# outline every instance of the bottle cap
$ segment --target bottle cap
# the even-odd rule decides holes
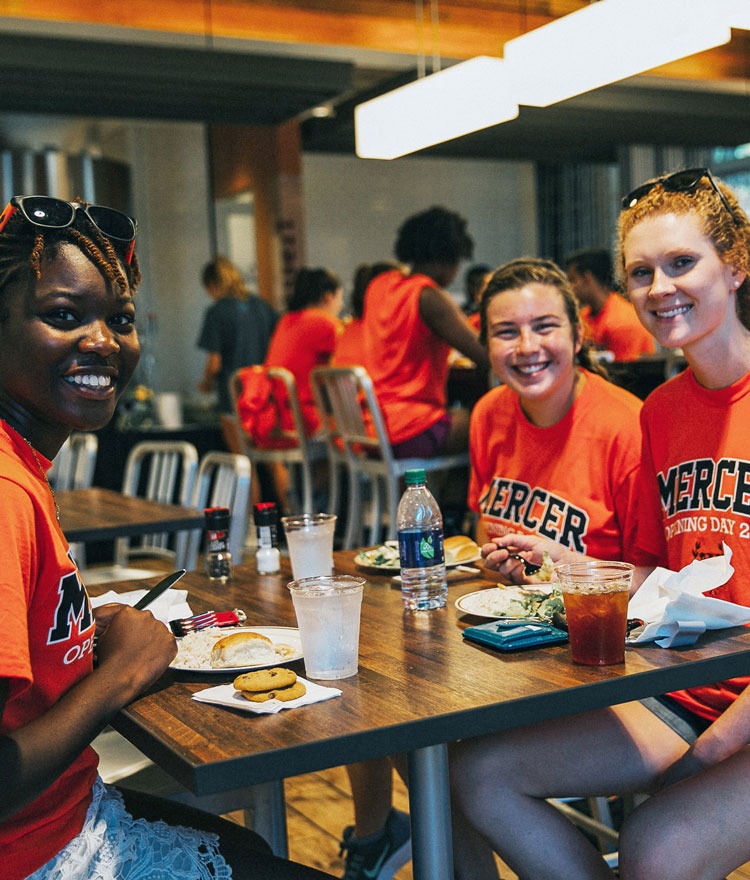
[[[226,507],[213,507],[204,509],[206,527],[212,531],[225,531],[229,528],[230,510]]]
[[[261,527],[259,526],[275,525],[277,521],[276,503],[272,502],[261,502],[254,505],[254,519],[256,526]]]
[[[426,483],[426,473],[424,468],[415,468],[406,470],[404,476],[406,486],[421,484]]]

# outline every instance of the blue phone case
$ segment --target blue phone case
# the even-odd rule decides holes
[[[552,645],[565,644],[568,640],[568,633],[549,624],[541,621],[508,620],[496,621],[467,628],[463,631],[463,638],[489,647],[502,652],[511,652]]]

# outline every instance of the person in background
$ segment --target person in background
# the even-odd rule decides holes
[[[354,366],[363,364],[364,354],[364,329],[363,318],[364,300],[366,289],[371,280],[386,271],[397,270],[404,270],[396,261],[383,261],[373,264],[363,263],[358,266],[355,272],[350,303],[351,307],[351,318],[344,322],[344,326],[338,340],[332,361],[332,366]]]
[[[467,317],[471,326],[479,333],[480,327],[480,305],[482,293],[487,282],[493,272],[492,267],[486,264],[475,264],[468,268],[464,276],[465,292],[465,299],[463,310]]]
[[[94,612],[60,525],[56,502],[46,476],[52,461],[72,430],[93,431],[107,424],[140,359],[134,299],[141,273],[134,249],[136,226],[132,218],[106,207],[37,196],[14,198],[0,216],[0,495],[0,611],[3,621],[0,672],[0,840],[3,880],[139,880],[156,876],[181,880],[322,879],[322,873],[274,857],[261,837],[230,822],[179,805],[104,784],[97,772],[98,756],[89,744],[123,707],[157,682],[177,653],[174,637],[151,613],[120,604],[103,605]]]
[[[472,410],[470,430],[471,474],[468,506],[480,514],[476,541],[483,544],[509,532],[527,532],[554,537],[568,548],[610,560],[632,559],[637,507],[635,490],[640,460],[640,399],[605,380],[602,367],[592,361],[579,316],[577,301],[565,273],[552,261],[524,257],[504,264],[491,275],[481,299],[482,340],[486,342],[494,373],[502,384],[483,396]]]
[[[214,302],[206,311],[197,345],[207,353],[203,376],[198,386],[201,391],[208,393],[216,389],[221,420],[227,448],[235,453],[241,451],[235,434],[234,411],[229,388],[229,378],[240,367],[263,363],[270,339],[279,317],[277,311],[264,300],[250,292],[238,268],[227,258],[220,255],[203,267],[202,282],[208,295]]]
[[[584,835],[545,800],[552,797],[647,793],[652,795],[624,824],[619,842],[620,876],[626,880],[719,880],[750,858],[746,819],[750,767],[747,676],[459,743],[450,756],[454,803],[475,830],[524,880],[606,880],[614,874]],[[689,368],[652,392],[643,405],[637,542],[639,551],[655,555],[658,565],[678,572],[710,548],[715,556],[731,548],[734,574],[710,595],[741,605],[750,606],[750,544],[744,537],[750,527],[750,512],[736,486],[747,466],[750,416],[750,222],[733,192],[704,168],[676,172],[647,182],[625,197],[618,223],[619,266],[640,321],[664,348],[683,350]],[[582,555],[544,537],[509,534],[483,546],[486,565],[520,582],[526,582],[508,558],[509,549],[540,562],[545,549],[556,563],[582,559]],[[456,876],[480,880],[497,876],[483,863],[464,858]],[[653,569],[636,568],[634,590]]]
[[[394,253],[399,261],[410,266],[409,274],[395,268],[376,276],[366,288],[364,313],[365,367],[371,375],[396,457],[429,457],[468,449],[468,411],[446,409],[446,387],[450,348],[456,348],[480,366],[488,367],[487,353],[446,288],[456,277],[462,259],[471,257],[474,244],[466,231],[466,221],[461,216],[442,207],[435,207],[408,218],[398,232]],[[344,829],[341,851],[346,853],[345,880],[374,880],[378,877],[389,877],[410,858],[410,833],[408,816],[392,808],[392,785],[393,763],[400,764],[402,759],[388,757],[347,766],[353,795],[355,824]],[[447,491],[439,494],[444,516],[451,502]],[[465,480],[453,481],[454,485],[465,492]]]
[[[588,249],[569,255],[565,261],[566,270],[576,295],[582,306],[581,315],[587,335],[599,350],[612,352],[615,361],[633,361],[644,355],[653,354],[656,350],[653,336],[639,321],[632,304],[615,290],[611,255],[606,249]]]
[[[365,296],[364,325],[366,368],[370,374],[385,419],[395,458],[429,457],[467,450],[469,412],[446,408],[446,386],[451,348],[455,348],[481,368],[488,368],[487,352],[446,289],[456,277],[461,261],[471,256],[474,244],[466,231],[466,221],[459,215],[442,207],[433,207],[407,219],[398,231],[395,247],[395,258],[411,267],[408,275],[396,270],[383,273],[369,283]]]
[[[286,367],[295,377],[303,418],[308,436],[313,435],[320,426],[320,417],[315,406],[310,378],[310,374],[315,367],[329,365],[342,329],[342,323],[338,316],[343,306],[343,288],[337,275],[324,268],[301,268],[296,275],[293,290],[287,304],[288,311],[282,316],[271,339],[265,362],[266,366]]]

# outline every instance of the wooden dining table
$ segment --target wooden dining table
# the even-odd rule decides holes
[[[163,532],[173,532],[204,528],[204,515],[202,511],[177,505],[124,494],[120,491],[99,487],[76,489],[56,493],[56,500],[59,508],[61,528],[69,542],[96,542]]]
[[[400,752],[407,754],[414,877],[418,880],[449,880],[453,877],[447,744],[457,740],[578,713],[747,673],[750,666],[750,630],[742,627],[704,634],[695,646],[665,650],[651,644],[627,649],[624,664],[596,668],[572,664],[568,645],[502,655],[462,639],[464,627],[485,621],[461,613],[454,604],[457,597],[492,585],[480,571],[450,575],[448,607],[435,611],[411,613],[403,611],[399,586],[388,573],[359,569],[350,550],[334,554],[336,572],[363,575],[367,578],[362,608],[358,675],[330,683],[342,691],[341,697],[276,714],[255,715],[191,700],[193,693],[232,680],[233,674],[168,671],[153,689],[119,712],[114,727],[193,793],[207,795]],[[194,612],[243,608],[251,625],[295,626],[295,615],[286,585],[292,576],[286,559],[281,574],[260,576],[251,565],[237,567],[227,586],[216,585],[198,572],[189,573],[180,583]],[[304,676],[304,659],[290,665]]]

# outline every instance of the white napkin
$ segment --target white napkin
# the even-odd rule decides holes
[[[647,624],[639,634],[629,638],[628,645],[652,641],[664,648],[693,644],[705,630],[732,627],[750,622],[750,608],[703,594],[727,582],[733,573],[731,548],[724,543],[724,555],[694,561],[677,573],[664,568],[655,568],[629,602],[628,616],[643,619]]]
[[[342,691],[333,687],[325,687],[299,677],[296,679],[306,686],[306,692],[302,697],[285,702],[273,699],[262,703],[254,703],[241,696],[231,684],[220,685],[200,691],[192,695],[193,700],[229,707],[256,714],[274,714],[284,709],[290,709],[330,699],[341,695]]]
[[[188,591],[171,588],[162,594],[148,606],[147,610],[151,611],[155,618],[168,625],[170,621],[190,617],[193,613],[187,601]],[[123,593],[111,591],[99,596],[91,598],[92,609],[105,604],[118,603],[133,606],[147,593],[148,589],[141,589]]]

